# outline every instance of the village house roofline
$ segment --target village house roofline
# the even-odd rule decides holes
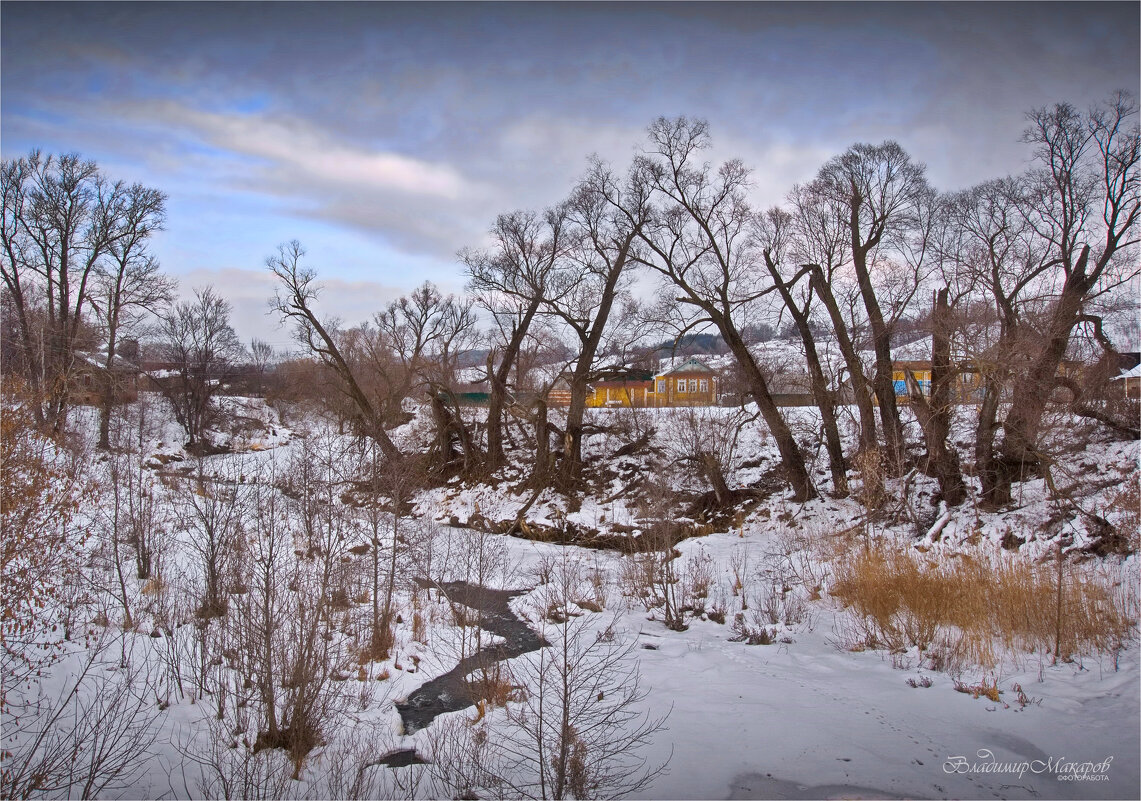
[[[680,373],[701,373],[715,375],[715,371],[703,362],[692,356],[684,362],[673,366],[657,375],[662,377]]]
[[[87,366],[101,370],[107,369],[107,352],[105,348],[97,351],[86,351],[78,350],[74,352],[76,360]],[[111,370],[117,370],[139,372],[139,366],[117,354],[112,359]]]
[[[1111,379],[1112,380],[1141,379],[1141,365],[1139,365],[1125,371]]]

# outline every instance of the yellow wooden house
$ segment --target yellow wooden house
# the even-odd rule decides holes
[[[586,404],[590,407],[680,407],[717,405],[719,378],[716,372],[696,358],[691,358],[679,364],[657,373],[633,370],[592,383]]]

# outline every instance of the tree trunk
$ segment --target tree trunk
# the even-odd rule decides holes
[[[877,449],[877,438],[874,408],[863,367],[847,329],[847,324],[842,315],[831,289],[826,283],[821,268],[815,267],[811,277],[812,285],[828,312],[838,344],[850,374],[853,396],[860,418],[860,451],[868,451]]]
[[[451,419],[442,399],[434,389],[431,389],[430,405],[435,426],[435,440],[434,449],[441,467],[447,466],[456,456],[452,443]]]
[[[765,379],[742,337],[730,319],[714,311],[710,316],[742,369],[753,397],[778,446],[786,476],[793,490],[795,501],[804,502],[817,496],[796,441],[768,389]]]
[[[491,383],[491,390],[489,399],[487,425],[488,429],[486,463],[489,471],[494,471],[504,463],[505,457],[503,447],[503,422],[502,415],[507,393],[507,381],[511,370],[516,362],[520,349],[539,306],[541,298],[537,295],[530,303],[525,313],[518,323],[512,327],[512,333],[504,350],[499,365],[496,369],[492,369],[492,354],[488,358],[488,373]]]
[[[713,454],[706,452],[700,452],[699,457],[702,470],[712,486],[717,505],[722,508],[726,507],[731,495],[730,490],[721,469],[721,465]]]
[[[624,270],[631,246],[637,233],[632,232],[627,234],[612,262],[608,266],[597,309],[588,329],[580,329],[581,349],[571,381],[571,402],[568,410],[567,435],[567,446],[564,454],[563,475],[570,482],[578,481],[581,471],[582,426],[587,392],[587,383],[617,292],[618,282]]]
[[[862,298],[867,312],[872,334],[876,363],[876,371],[872,383],[879,407],[889,475],[898,475],[902,472],[903,456],[903,443],[894,382],[890,343],[890,330],[885,323],[871,280],[867,262],[868,247],[860,245],[856,220],[857,211],[853,209],[853,261]]]
[[[547,482],[550,459],[548,422],[548,409],[546,401],[541,398],[536,401],[535,408],[535,435],[536,443],[534,463],[531,480],[535,487],[541,486]]]
[[[952,405],[954,401],[954,382],[956,375],[950,360],[951,345],[950,336],[952,323],[947,288],[941,288],[936,294],[931,320],[932,330],[932,371],[930,399],[924,397],[921,388],[912,371],[907,371],[907,379],[912,391],[912,404],[924,434],[927,451],[927,472],[939,481],[942,498],[950,506],[958,505],[966,498],[966,491],[957,454],[948,442],[952,418]]]
[[[99,433],[97,448],[103,450],[110,450],[109,436],[111,409],[113,402],[113,380],[111,374],[102,377],[102,382],[99,413]]]
[[[794,320],[804,346],[813,396],[820,411],[829,459],[830,471],[836,498],[848,496],[847,468],[843,453],[842,443],[839,434],[835,410],[835,401],[822,368],[809,322],[809,314],[797,305],[788,285],[783,279],[776,265],[765,250],[764,256],[766,264],[785,305]]]
[[[101,378],[101,387],[98,449],[110,450],[109,434],[111,410],[114,400],[114,380],[113,365],[116,353],[116,338],[115,329],[112,325],[109,337],[105,373]]]
[[[1003,461],[1007,468],[1007,481],[1016,476],[1021,477],[1040,466],[1038,447],[1042,419],[1060,367],[1068,347],[1072,330],[1079,320],[1082,301],[1090,289],[1086,275],[1089,247],[1085,245],[1074,269],[1066,281],[1059,298],[1051,313],[1045,341],[1027,374],[1015,384],[1011,409],[1004,424]]]
[[[571,397],[566,426],[562,473],[565,479],[569,481],[577,480],[581,472],[582,431],[588,385],[586,380],[588,376],[589,362],[580,359],[579,365],[586,369],[581,371],[577,368],[571,382]]]
[[[1011,499],[1009,479],[1003,477],[1004,467],[995,454],[995,437],[999,426],[997,422],[997,413],[1001,395],[1001,383],[993,376],[987,374],[984,378],[983,395],[980,405],[976,434],[975,454],[976,470],[980,483],[982,504],[985,508],[996,509],[1008,503]]]

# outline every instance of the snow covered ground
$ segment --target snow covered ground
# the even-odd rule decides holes
[[[650,717],[667,716],[665,729],[642,754],[648,765],[667,764],[639,798],[1136,798],[1141,796],[1141,655],[1135,631],[1120,652],[1053,664],[1048,653],[1011,654],[991,670],[967,667],[953,676],[927,668],[923,653],[848,650],[851,613],[827,593],[830,565],[809,543],[846,530],[931,554],[998,553],[1008,532],[1019,531],[1026,559],[1048,558],[1062,533],[1077,552],[1094,537],[1082,515],[1064,516],[1044,527],[1058,509],[1041,480],[1022,485],[1016,509],[1000,514],[965,507],[932,533],[944,510],[922,507],[927,478],[912,475],[912,491],[923,518],[869,524],[855,500],[823,498],[795,506],[777,492],[718,532],[680,542],[677,565],[704,566],[711,577],[706,614],[689,615],[684,632],[665,627],[660,611],[623,592],[628,557],[613,551],[547,544],[496,534],[485,535],[486,546],[505,560],[488,584],[527,591],[511,603],[521,616],[539,622],[545,589],[539,582],[545,564],[560,554],[600,577],[601,612],[579,611],[590,632],[612,625],[623,641],[632,643]],[[404,615],[393,656],[338,682],[347,704],[327,748],[314,751],[301,776],[266,792],[268,796],[330,797],[334,746],[354,741],[375,743],[383,750],[413,748],[430,757],[431,731],[403,735],[394,703],[455,664],[457,631],[441,601],[425,601],[426,637],[412,638],[409,589],[405,584],[400,597]],[[107,794],[125,798],[199,797],[208,769],[191,756],[209,751],[213,699],[175,690],[167,678],[147,717],[150,760],[129,786]],[[563,521],[602,532],[638,527],[646,504],[619,494],[633,476],[650,473],[671,482],[678,493],[705,490],[669,450],[670,410],[645,410],[640,424],[659,428],[660,451],[613,460],[613,478],[572,509],[555,493],[541,495],[527,519],[554,526]],[[236,450],[205,459],[206,471],[224,477],[240,459],[242,483],[281,473],[306,430],[322,430],[319,421],[282,420],[259,401],[227,399],[237,423],[214,437],[213,445]],[[1077,502],[1116,523],[1113,497],[1138,466],[1138,443],[1091,441],[1058,466],[1063,475],[1094,475],[1099,489],[1082,495]],[[417,514],[442,521],[511,520],[529,497],[497,486],[455,483],[420,494]],[[777,580],[781,559],[814,573],[824,589],[814,601],[803,583],[791,593],[803,606],[784,624],[773,625],[774,643],[748,646],[731,624],[737,611],[750,617]],[[139,431],[154,493],[167,500],[193,460],[181,452],[179,431],[155,402]],[[163,635],[148,617],[123,638],[155,676],[169,675],[169,655],[192,640],[192,618],[184,604],[182,625]],[[771,441],[755,422],[746,429],[731,464],[734,485],[758,484],[777,462]],[[175,551],[168,561],[172,587],[194,584],[194,565],[185,548],[184,520],[166,517]],[[1101,562],[1136,601],[1138,563],[1135,555]],[[383,796],[407,793],[395,779],[424,768],[380,768],[375,790]],[[606,434],[587,441],[588,458],[612,453],[623,440]],[[999,701],[955,690],[956,683],[995,682]],[[43,685],[48,692],[64,684],[78,657],[60,662]],[[811,409],[793,411],[793,427],[806,439],[816,429]],[[418,418],[395,434],[404,446],[424,437],[425,421]],[[507,488],[528,466],[516,463],[501,476]],[[464,540],[479,532],[445,528],[441,536]],[[152,609],[141,586],[131,588],[140,609]],[[599,411],[597,422],[612,422],[627,411]],[[826,465],[821,454],[812,467],[823,486]],[[489,726],[505,718],[502,708],[487,711]],[[717,623],[707,614],[721,604],[727,622]],[[471,709],[444,716],[473,719]]]

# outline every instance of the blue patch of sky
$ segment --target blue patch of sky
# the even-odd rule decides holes
[[[263,92],[243,96],[230,101],[230,106],[233,111],[244,114],[255,114],[263,112],[269,109],[272,104],[270,94]]]

